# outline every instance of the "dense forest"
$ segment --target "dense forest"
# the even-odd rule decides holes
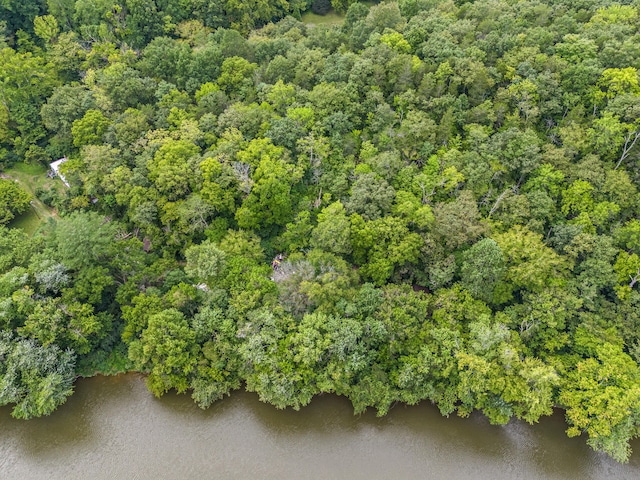
[[[349,397],[357,414],[371,407],[383,416],[395,402],[433,401],[444,415],[481,412],[497,425],[516,417],[531,423],[559,408],[565,411],[569,437],[584,434],[590,446],[624,462],[630,457],[630,440],[640,435],[640,89],[640,1],[578,0],[403,0],[364,4],[343,0],[105,0],[0,0],[0,183],[0,405],[13,404],[13,416],[24,419],[49,414],[71,394],[76,377],[130,371],[148,373],[148,388],[158,396],[172,389],[190,394],[203,409],[235,389],[246,388],[277,408],[306,406],[316,394],[333,393]],[[10,176],[16,166],[44,166],[64,156],[61,172],[70,186],[39,187],[31,194]],[[13,224],[38,200],[53,211],[33,234]],[[331,6],[344,20],[333,25],[306,24],[299,15],[309,9],[324,14]]]

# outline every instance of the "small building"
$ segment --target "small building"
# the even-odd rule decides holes
[[[65,157],[53,162],[50,165],[52,173],[53,171],[52,177],[58,176],[64,184],[68,187],[70,187],[70,185],[65,178],[63,174],[60,173],[60,166],[68,160],[66,157]]]

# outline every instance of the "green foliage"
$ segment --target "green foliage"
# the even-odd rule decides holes
[[[161,146],[155,154],[153,159],[148,162],[149,177],[154,183],[160,193],[166,195],[169,200],[174,200],[186,196],[190,189],[190,184],[193,180],[193,169],[190,163],[199,152],[199,148],[186,140],[169,140]]]
[[[194,316],[191,324],[196,333],[196,340],[203,343],[201,348],[202,356],[199,360],[196,372],[191,381],[192,397],[201,408],[206,408],[212,403],[240,387],[240,356],[237,349],[238,344],[236,323],[219,308],[204,308]]]
[[[239,93],[243,86],[246,88],[252,85],[252,76],[254,71],[257,66],[238,56],[225,59],[221,67],[221,73],[217,80],[217,84],[227,93]]]
[[[313,0],[311,7],[312,12],[319,15],[324,15],[328,13],[332,6],[331,0]]]
[[[46,8],[46,2],[39,0],[28,0],[24,2],[15,3],[8,0],[3,0],[0,4],[0,21],[5,21],[7,24],[7,29],[9,33],[14,34],[19,30],[32,31],[34,18],[44,12]]]
[[[248,165],[254,165],[258,162],[251,180],[253,185],[249,194],[236,212],[236,219],[240,228],[263,228],[273,226],[283,226],[291,219],[293,212],[291,198],[292,188],[300,180],[300,170],[286,161],[284,149],[270,145],[270,142],[263,142],[253,141],[248,149],[238,154],[238,158]]]
[[[486,229],[480,220],[480,214],[478,210],[477,205],[469,191],[464,191],[454,201],[440,203],[436,205],[433,212],[435,219],[434,232],[437,236],[440,242],[448,249],[453,250],[470,243],[474,241],[484,233]]]
[[[55,246],[62,262],[69,268],[80,269],[108,261],[111,252],[111,248],[115,241],[117,226],[111,222],[107,222],[101,217],[94,213],[80,213],[76,212],[58,222],[55,228]]]
[[[422,243],[420,236],[415,233],[411,233],[402,221],[394,217],[389,216],[378,220],[365,222],[358,214],[352,215],[352,244],[356,263],[360,264],[363,277],[370,280],[379,285],[383,285],[392,275],[397,267],[415,263],[418,257],[418,253]]]
[[[468,250],[464,252],[460,274],[462,285],[475,297],[490,304],[494,297],[494,291],[499,283],[504,279],[505,271],[505,258],[499,245],[493,239],[485,239],[476,243]]]
[[[31,198],[28,193],[23,190],[17,183],[11,180],[0,178],[0,225],[4,225],[11,221],[15,216],[24,213],[29,207]]]
[[[637,435],[636,425],[640,414],[640,372],[638,366],[629,356],[613,345],[606,343],[597,348],[596,356],[580,361],[568,375],[558,398],[566,408],[567,421],[571,425],[567,432],[569,436],[576,436],[585,431],[589,436],[588,443],[594,449],[604,451],[619,461],[627,461],[630,455],[629,441]]]
[[[18,52],[8,47],[0,50],[0,98],[2,102],[4,113],[0,113],[0,119],[8,117],[4,122],[0,122],[0,136],[5,137],[5,141],[12,145],[18,155],[23,155],[31,144],[40,141],[45,135],[39,115],[40,108],[45,99],[59,82],[54,66],[42,56],[35,55],[31,52]],[[1,134],[3,129],[8,129],[8,133]]]
[[[346,214],[344,206],[338,201],[324,208],[318,215],[318,223],[311,236],[311,246],[340,255],[346,255],[351,253],[351,225],[349,219]]]
[[[101,111],[92,109],[87,111],[82,119],[75,120],[72,125],[71,132],[73,139],[73,144],[77,147],[93,144],[101,144],[103,136],[111,122],[105,117]]]
[[[197,354],[199,349],[195,341],[195,331],[190,328],[182,313],[175,309],[169,309],[150,316],[146,327],[142,332],[140,339],[132,342],[129,347],[129,358],[135,363],[136,367],[145,371],[149,371],[148,383],[149,389],[158,397],[174,387],[180,394],[189,387],[188,376],[195,368]]]
[[[364,173],[354,182],[349,201],[346,206],[349,213],[357,213],[367,220],[375,220],[389,213],[395,194],[395,190],[384,179],[378,178],[374,173]]]
[[[12,410],[12,417],[23,419],[28,419],[44,415],[49,415],[73,393],[73,387],[75,360],[75,355],[69,351],[65,352],[54,345],[44,347],[39,345],[34,340],[20,339],[14,339],[9,332],[0,332],[0,356],[3,360],[0,364],[0,383],[3,387],[0,396],[0,405],[15,404]]]
[[[521,227],[517,226],[502,234],[496,235],[494,239],[504,255],[507,267],[505,280],[516,288],[523,288],[535,292],[549,285],[561,285],[567,269],[567,261],[559,256],[552,250],[544,245],[540,236]]]
[[[243,384],[277,407],[302,408],[317,394],[330,392],[349,397],[357,413],[372,407],[383,416],[395,402],[433,401],[444,415],[482,410],[492,423],[505,424],[512,416],[533,423],[556,407],[566,408],[570,434],[587,433],[589,444],[623,462],[640,424],[638,405],[640,238],[638,180],[640,98],[637,7],[602,0],[550,2],[407,0],[372,5],[349,1],[67,0],[0,2],[0,170],[19,181],[28,195],[10,180],[0,180],[0,225],[0,264],[0,398],[24,418],[49,412],[69,394],[75,354],[80,375],[133,369],[147,373],[152,392],[187,391],[204,408]],[[62,172],[72,185],[51,190],[36,165],[66,156]],[[31,238],[18,228],[30,200],[43,225]],[[304,9],[325,12],[335,10],[313,26],[297,20]]]
[[[474,408],[480,408],[493,424],[505,424],[514,415],[531,423],[537,422],[541,415],[548,415],[552,412],[554,387],[558,384],[558,376],[553,368],[534,358],[527,358],[524,362],[518,357],[517,348],[509,339],[510,334],[507,328],[501,324],[490,325],[482,322],[475,322],[470,325],[469,351],[458,353],[460,373],[459,393],[462,404],[458,410],[466,416]]]
[[[222,274],[222,270],[224,269],[226,254],[215,245],[210,243],[203,243],[203,244],[191,246],[185,252],[186,261],[185,272],[197,280],[209,281]]]

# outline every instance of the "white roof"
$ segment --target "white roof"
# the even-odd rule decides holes
[[[51,163],[50,162],[50,166],[53,171],[62,181],[67,187],[70,187],[70,185],[66,180],[64,176],[59,171],[59,169],[60,165],[68,160],[66,157],[64,157],[60,159]]]
[[[60,165],[68,160],[66,157],[64,157],[60,159],[55,161],[50,164],[51,169],[55,171],[57,173]]]

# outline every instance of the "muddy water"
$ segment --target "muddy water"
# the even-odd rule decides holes
[[[522,422],[513,422],[504,427],[491,426],[480,414],[467,419],[441,417],[436,408],[427,403],[415,407],[395,406],[386,418],[377,418],[371,412],[355,418],[348,400],[334,396],[321,396],[300,412],[280,411],[259,402],[254,394],[238,392],[203,412],[187,396],[169,395],[157,400],[147,392],[143,379],[135,374],[116,377],[98,377],[79,381],[74,396],[50,417],[25,422],[12,419],[7,408],[0,409],[0,479],[336,479],[640,479],[640,442],[633,443],[634,453],[629,464],[621,465],[589,449],[583,439],[567,439],[562,414],[546,418],[533,428]]]

